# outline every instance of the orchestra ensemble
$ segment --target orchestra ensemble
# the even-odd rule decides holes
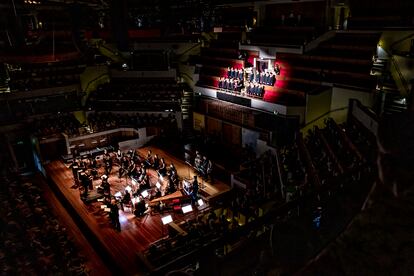
[[[199,184],[197,174],[191,179],[180,178],[173,163],[167,164],[164,158],[152,153],[150,149],[145,156],[138,155],[135,150],[111,152],[108,150],[104,150],[103,155],[94,157],[93,155],[75,158],[70,166],[75,182],[75,187],[79,188],[81,199],[87,203],[89,195],[102,202],[103,209],[109,212],[109,216],[114,227],[120,231],[119,214],[119,206],[122,211],[126,205],[131,209],[135,216],[139,217],[150,214],[154,211],[163,211],[169,203],[168,199],[179,198],[187,198],[194,205],[199,197]],[[199,176],[205,180],[213,181],[212,174],[213,164],[206,156],[202,156],[197,150],[196,155],[192,166]],[[111,185],[109,178],[113,171],[113,167],[118,167],[117,175],[119,179],[126,178],[126,188],[111,195]],[[150,178],[150,171],[156,173],[156,183],[151,183]],[[99,185],[94,187],[93,180],[101,181]],[[103,171],[102,176],[98,173]],[[99,170],[100,166],[104,169]]]

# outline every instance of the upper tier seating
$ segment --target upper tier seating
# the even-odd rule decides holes
[[[379,38],[379,33],[364,33],[364,34],[349,32],[338,32],[334,37],[323,42],[315,49],[303,55],[283,53],[278,54],[278,61],[281,65],[281,69],[286,71],[284,75],[286,80],[296,81],[302,82],[309,81],[322,83],[323,82],[371,90],[375,89],[377,84],[377,80],[375,76],[370,75],[372,64],[372,56],[376,49],[376,45]]]
[[[148,80],[140,79],[114,79],[111,83],[105,84],[98,87],[97,91],[91,94],[89,101],[89,106],[95,109],[104,110],[120,110],[124,109],[129,110],[154,110],[161,111],[179,108],[181,101],[182,93],[183,89],[182,85],[178,84],[173,80],[167,79]]]
[[[255,28],[252,32],[248,34],[248,40],[250,40],[249,44],[256,45],[264,45],[284,47],[294,47],[301,46],[313,39],[315,35],[316,31],[314,27],[300,27],[278,26],[280,27],[266,28],[263,27],[259,28]]]
[[[9,70],[10,80],[9,84],[11,91],[27,91],[45,88],[70,85],[73,84],[79,84],[80,82],[79,76],[85,70],[85,65],[77,62],[62,62],[58,63],[45,65],[45,64],[29,64],[13,66],[14,70]]]

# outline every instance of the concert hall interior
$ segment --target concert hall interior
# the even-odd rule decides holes
[[[0,224],[0,275],[7,275],[252,275],[414,275],[414,1],[404,0],[221,0],[0,0]]]

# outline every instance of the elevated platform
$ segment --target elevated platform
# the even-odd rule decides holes
[[[102,203],[96,200],[86,204],[81,199],[79,190],[75,184],[71,169],[61,161],[54,161],[44,166],[52,188],[95,249],[108,264],[112,270],[124,275],[142,275],[151,271],[155,268],[146,259],[143,253],[153,243],[169,235],[169,231],[176,231],[180,234],[186,232],[181,229],[176,229],[180,223],[186,220],[195,218],[200,211],[195,208],[193,212],[184,214],[180,211],[168,210],[162,214],[154,212],[140,218],[136,218],[129,207],[119,211],[119,218],[121,226],[121,232],[117,231],[111,226],[109,216],[101,207]],[[189,166],[179,159],[170,155],[159,149],[152,147],[138,149],[137,153],[144,155],[150,149],[164,159],[169,164],[173,162],[180,178],[191,178],[196,172]],[[200,186],[201,193],[205,199],[209,201],[229,191],[230,187],[224,183],[216,181],[214,184],[203,181]],[[111,195],[122,190],[130,183],[129,179],[118,177],[118,166],[114,165],[108,180],[111,185]],[[171,227],[162,224],[161,217],[171,215],[174,221]],[[150,170],[150,181],[153,185],[159,180],[155,171]],[[93,180],[94,187],[100,184],[101,180]],[[98,175],[104,174],[104,169],[99,167]]]

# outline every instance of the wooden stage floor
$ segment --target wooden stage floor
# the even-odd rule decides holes
[[[86,229],[90,237],[94,240],[93,244],[98,251],[105,251],[100,255],[106,257],[102,259],[111,262],[111,267],[121,274],[133,275],[146,273],[151,266],[143,256],[143,252],[154,242],[168,235],[168,227],[163,225],[161,221],[161,215],[157,213],[140,218],[135,217],[127,207],[124,211],[120,210],[119,215],[121,226],[121,231],[119,232],[112,228],[108,214],[101,207],[101,202],[93,202],[86,205],[80,198],[80,193],[74,184],[72,172],[62,161],[53,161],[45,166],[46,173],[56,191],[61,194],[61,200],[66,201],[68,207],[77,218],[74,220],[83,225],[82,229]],[[182,161],[157,148],[151,147],[137,149],[140,155],[145,155],[148,149],[164,158],[168,166],[173,161],[180,178],[190,178],[195,174],[194,170]],[[212,198],[230,190],[229,186],[221,182],[215,181],[214,185],[207,182],[203,182],[203,191],[207,198]],[[114,165],[109,181],[111,185],[111,195],[126,188],[129,182],[125,177],[121,179],[118,178],[118,166]],[[197,212],[196,210],[185,215],[181,213],[172,212],[164,212],[163,216],[168,214],[172,215],[174,222],[178,222],[195,218]],[[150,180],[153,185],[157,182],[154,171]],[[94,180],[94,187],[100,184],[100,180]],[[99,168],[99,175],[103,175],[103,168]]]

